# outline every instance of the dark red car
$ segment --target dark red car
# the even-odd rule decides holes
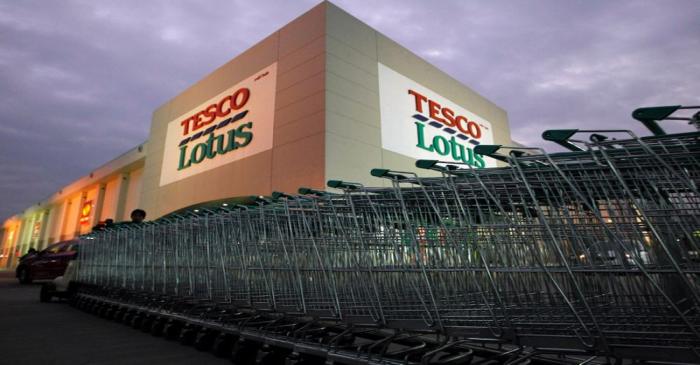
[[[74,259],[77,254],[78,240],[69,240],[56,243],[39,252],[28,254],[22,257],[16,269],[16,276],[22,284],[28,284],[35,280],[51,280],[63,274],[70,260]]]

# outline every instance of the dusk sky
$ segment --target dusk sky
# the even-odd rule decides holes
[[[122,1],[42,1],[1,0],[0,13],[0,221],[19,212],[148,138],[152,112],[162,103],[314,6],[319,1],[176,1],[154,0]],[[700,106],[700,1],[407,1],[338,1],[334,3],[507,110],[514,139],[526,145],[551,147],[538,139],[546,128],[622,128],[644,132],[629,116],[636,107],[675,104]]]

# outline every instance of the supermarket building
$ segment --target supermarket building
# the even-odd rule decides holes
[[[466,163],[478,168],[496,166],[495,162],[474,154],[473,147],[479,144],[512,144],[506,112],[411,52],[329,2],[323,2],[245,51],[173,98],[154,111],[148,140],[71,183],[47,198],[5,221],[0,232],[0,268],[12,268],[30,247],[41,249],[53,243],[88,233],[97,222],[110,218],[116,221],[128,220],[131,209],[145,209],[150,220],[198,203],[251,195],[269,195],[272,191],[295,192],[301,186],[323,189],[328,178],[378,185],[386,183],[369,175],[369,169],[383,167],[405,171],[415,170],[414,160],[423,158]]]

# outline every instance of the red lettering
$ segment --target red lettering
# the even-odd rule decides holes
[[[461,115],[455,115],[455,111],[447,107],[442,107],[439,103],[420,94],[413,90],[408,89],[408,93],[414,96],[415,102],[415,108],[418,113],[423,113],[423,103],[427,102],[428,106],[428,113],[430,118],[443,124],[450,127],[456,127],[461,132],[472,137],[477,139],[481,137],[482,133],[480,126],[476,122],[468,120],[467,118]]]
[[[181,121],[180,124],[183,128],[183,135],[187,135],[189,133],[201,128],[206,125],[211,123],[217,118],[226,116],[230,114],[232,110],[237,110],[242,108],[246,105],[250,98],[250,89],[246,88],[240,88],[234,94],[225,96],[217,103],[210,104],[204,109]]]
[[[429,112],[430,117],[444,124],[447,124],[445,120],[442,118],[438,116],[438,115],[441,110],[441,105],[431,100],[428,100]]]
[[[188,118],[184,120],[179,124],[184,127],[183,134],[184,135],[188,134],[189,132],[189,123],[191,118]]]
[[[218,113],[217,112],[217,104],[211,104],[205,109],[204,114],[208,119],[207,119],[202,123],[205,125],[210,123],[214,120],[216,119]]]
[[[415,100],[415,108],[418,113],[423,113],[423,111],[422,104],[427,101],[426,97],[413,90],[408,89],[408,93],[414,96]]]
[[[200,112],[196,114],[192,117],[193,121],[193,125],[192,130],[194,131],[200,128],[204,125],[201,120],[203,112],[200,111]]]
[[[233,110],[237,110],[241,108],[246,104],[249,99],[250,95],[250,90],[247,88],[242,88],[238,90],[232,95],[232,102],[231,102]]]
[[[453,111],[445,106],[441,111],[442,114],[445,118],[447,122],[445,124],[452,127],[456,125],[455,124],[454,111]]]
[[[468,126],[469,121],[464,117],[460,115],[455,118],[455,123],[458,130],[463,133],[469,135],[469,131]]]
[[[232,96],[226,96],[218,103],[217,108],[217,115],[218,117],[222,117],[226,116],[231,112]],[[224,103],[227,102],[228,100],[228,110],[227,108],[224,112]]]
[[[481,130],[480,126],[476,123],[472,121],[469,121],[468,126],[469,133],[472,137],[477,139],[481,137]]]

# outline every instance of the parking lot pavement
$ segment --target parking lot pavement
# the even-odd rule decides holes
[[[13,272],[0,271],[0,364],[18,364],[22,365],[45,364],[220,364],[231,364],[227,359],[220,359],[209,353],[204,353],[161,338],[157,338],[118,323],[99,318],[75,309],[64,302],[40,303],[38,299],[39,295],[40,285],[19,285],[13,276]]]

